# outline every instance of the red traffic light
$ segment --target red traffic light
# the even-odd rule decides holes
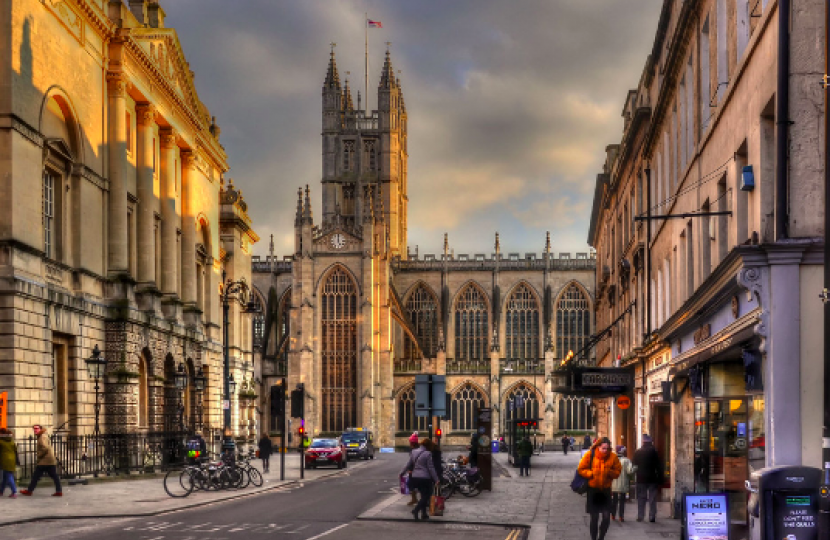
[[[438,428],[435,433],[436,437],[440,438],[442,435],[442,430],[439,428]]]
[[[302,426],[298,428],[298,432],[300,436],[303,436],[305,431],[303,426],[302,428]]]

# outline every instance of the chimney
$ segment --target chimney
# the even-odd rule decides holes
[[[148,24],[147,7],[147,0],[129,0],[129,8],[140,24],[146,25]]]
[[[150,27],[155,28],[165,28],[164,21],[166,14],[160,5],[158,1],[150,0],[147,7],[148,17]]]

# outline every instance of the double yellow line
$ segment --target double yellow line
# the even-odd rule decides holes
[[[510,532],[510,533],[505,540],[518,540],[522,532],[522,529],[515,529]]]

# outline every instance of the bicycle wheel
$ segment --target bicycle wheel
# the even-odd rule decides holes
[[[251,484],[255,487],[261,487],[263,484],[263,478],[259,470],[254,467],[250,467],[247,472],[247,477],[248,476]]]
[[[471,483],[467,480],[466,480],[458,485],[458,489],[461,494],[466,497],[473,497],[478,496],[481,492],[480,482]]]
[[[180,498],[187,497],[193,490],[193,482],[192,477],[186,469],[184,470],[171,470],[165,475],[164,482],[164,488],[168,495],[175,498]]]
[[[439,487],[439,494],[445,498],[445,499],[449,499],[455,491],[455,488],[451,480],[447,479],[446,477],[442,477]]]

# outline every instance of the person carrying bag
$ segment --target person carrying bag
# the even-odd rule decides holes
[[[581,460],[578,467],[578,474],[588,480],[588,488],[586,492],[586,511],[590,516],[590,528],[591,540],[604,540],[610,523],[611,501],[611,489],[613,480],[619,477],[622,471],[621,465],[617,456],[611,449],[611,442],[606,436],[595,442],[590,452],[586,453]],[[601,513],[603,522],[598,522]]]
[[[433,492],[433,486],[438,483],[440,479],[435,469],[432,454],[435,447],[431,439],[425,438],[420,443],[420,447],[412,451],[409,461],[401,471],[399,476],[404,476],[407,472],[411,471],[410,475],[409,486],[411,490],[417,489],[421,496],[412,513],[414,520],[422,519],[429,519],[427,512]]]

